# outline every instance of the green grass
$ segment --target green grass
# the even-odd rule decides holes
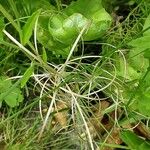
[[[76,37],[75,41],[69,45],[70,50],[66,57],[61,50],[55,53],[52,48],[57,48],[55,47],[46,48],[45,44],[38,39],[38,29],[40,22],[40,14],[45,15],[44,10],[36,11],[31,7],[30,2],[25,1],[22,4],[13,0],[9,0],[5,2],[0,1],[0,18],[5,18],[0,25],[3,29],[2,38],[0,42],[0,76],[4,76],[11,80],[13,85],[5,93],[5,97],[2,103],[0,114],[1,118],[0,125],[0,149],[6,149],[10,150],[17,149],[29,150],[44,149],[50,149],[54,150],[61,149],[67,150],[76,149],[111,149],[136,149],[138,144],[140,150],[148,148],[150,139],[147,133],[150,133],[149,124],[149,116],[142,110],[144,105],[139,106],[139,93],[145,94],[145,87],[148,83],[148,76],[149,72],[144,70],[142,75],[136,78],[137,70],[131,70],[130,62],[133,59],[128,56],[132,50],[128,43],[134,39],[139,38],[143,35],[143,25],[150,12],[150,3],[147,1],[137,1],[133,4],[122,1],[120,3],[116,1],[110,5],[109,2],[104,3],[107,10],[110,8],[109,12],[114,18],[111,26],[107,32],[99,39],[92,41],[84,41],[84,35],[87,31],[89,24],[83,27]],[[14,87],[18,87],[24,99],[19,105],[12,108],[5,103],[7,95],[12,94]],[[62,9],[71,1],[62,2],[58,0],[54,5],[56,5],[56,12],[63,13]],[[47,1],[43,0],[42,6],[47,13],[49,7]],[[43,18],[43,23],[42,27],[47,31],[47,22]],[[56,40],[58,47],[62,46],[64,51],[68,50]],[[40,1],[35,1],[34,6],[38,6]],[[123,16],[121,20],[113,14]],[[50,37],[48,31],[44,38]],[[3,90],[4,86],[0,84],[0,90]],[[150,103],[143,99],[143,102],[149,105]],[[124,7],[129,11],[123,12]],[[52,6],[53,11],[49,10],[49,14],[54,11]],[[130,71],[134,72],[131,77]],[[15,96],[10,99],[17,99]],[[143,132],[138,135],[138,131]],[[22,10],[17,9],[23,7]],[[133,132],[125,132],[130,130]]]

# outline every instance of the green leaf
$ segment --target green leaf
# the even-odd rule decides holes
[[[112,20],[110,16],[105,10],[102,5],[102,4],[101,0],[91,0],[93,1],[85,0],[77,0],[76,2],[72,2],[72,4],[64,10],[64,13],[68,15],[69,16],[73,15],[75,13],[80,13],[82,15],[91,22],[91,24],[87,32],[84,37],[84,40],[88,41],[97,39],[98,38],[99,38],[107,31],[111,24],[111,20]],[[79,20],[78,24],[80,22]],[[83,28],[83,26],[80,27]]]
[[[123,141],[124,142],[128,145],[131,150],[149,150],[150,148],[150,147],[149,143],[144,140],[140,138],[134,133],[130,131],[122,131],[120,136]]]
[[[131,80],[129,81],[135,80],[140,78],[141,74],[140,72],[136,72],[138,71],[132,67],[130,63],[127,63],[126,62],[126,67],[128,68],[125,73],[124,62],[122,58],[118,58],[117,61],[117,65],[116,63],[117,69],[117,75],[126,79]],[[128,61],[130,62],[132,60]]]
[[[47,63],[47,54],[45,48],[43,46],[42,51],[43,51],[42,56],[44,62]]]
[[[85,0],[76,0],[78,1],[73,2],[61,11],[61,13],[48,14],[47,16],[40,16],[39,20],[38,37],[39,42],[45,47],[53,51],[55,55],[60,55],[65,58],[68,54],[70,50],[70,48],[83,28],[88,25],[87,29],[84,33],[83,36],[83,40],[85,41],[89,41],[97,39],[103,36],[103,34],[107,31],[111,24],[112,20],[112,19],[108,13],[106,12],[101,3],[101,0],[91,0],[93,1]],[[48,26],[44,24],[48,22]],[[46,32],[48,31],[49,33]]]
[[[91,0],[93,1],[85,0],[78,0],[75,2],[73,1],[64,11],[66,14],[71,15],[74,13],[78,13],[77,12],[82,14],[86,16],[84,17],[91,18],[94,13],[101,9],[103,9],[101,2],[103,0]]]
[[[141,49],[143,48],[137,48],[139,47],[131,49],[130,50],[128,54],[128,62],[136,71],[141,72],[145,72],[147,68],[149,65],[149,61],[145,58],[144,54],[146,54],[144,53],[148,51],[146,50]]]
[[[136,99],[135,97],[137,105],[136,110],[137,110],[142,114],[146,116],[149,116],[150,118],[150,81],[149,83],[150,79],[150,68],[148,67],[146,72],[145,73],[141,75],[139,82],[139,84],[137,88],[136,95]]]
[[[0,103],[1,105],[4,100],[10,107],[14,107],[19,105],[19,102],[22,102],[23,98],[23,94],[22,96],[20,89],[17,87],[20,82],[19,80],[14,84],[11,83],[11,79],[10,81],[7,77],[4,76],[1,76],[0,79]]]
[[[5,92],[12,86],[11,80],[8,80],[8,78],[4,76],[0,76],[0,93]]]
[[[56,17],[54,17],[51,19],[51,23],[49,27],[49,30],[52,35],[54,39],[54,40],[59,41],[64,45],[68,46],[69,45],[73,43],[84,26],[88,24],[88,19],[86,18],[82,15],[78,13],[74,13],[74,14],[67,18],[63,21],[60,23],[59,24],[57,20],[56,19],[56,18],[59,19]],[[61,17],[60,15],[59,17]]]
[[[146,142],[144,142],[139,146],[138,150],[150,150],[150,143]]]
[[[150,48],[148,49],[144,52],[144,57],[148,59],[149,61],[150,59]]]
[[[14,107],[18,105],[20,101],[21,103],[23,99],[23,97],[19,88],[15,88],[14,90],[7,95],[4,99],[8,106],[9,104],[10,107]]]
[[[48,49],[53,47],[54,45],[54,41],[52,36],[49,31],[48,27],[49,21],[49,16],[51,16],[51,13],[47,13],[47,16],[41,16],[39,17],[38,26],[37,38],[40,43],[46,48],[48,48]]]
[[[150,44],[149,39],[150,41],[150,36],[143,36],[143,37],[135,39],[136,40],[133,40],[127,44],[135,48],[131,49],[130,50],[128,54],[128,62],[135,70],[135,71],[143,73],[145,73],[147,69],[149,66],[149,60],[146,58],[149,57],[149,53],[148,52],[150,48]]]
[[[146,18],[145,23],[143,27],[143,32],[144,30],[146,31],[142,34],[145,36],[150,36],[150,15]]]
[[[40,14],[41,10],[42,9],[38,10],[31,15],[28,19],[26,23],[23,27],[22,32],[22,44],[24,45],[28,43],[30,38],[32,34],[32,31],[34,27],[36,20]]]
[[[127,44],[133,47],[141,49],[140,48],[143,50],[150,48],[150,41],[149,43],[150,39],[150,36],[145,36],[138,38],[134,40],[133,40]]]
[[[140,113],[146,116],[149,116],[150,118],[150,94],[146,94],[147,92],[148,91],[140,91],[144,94],[141,94],[138,98],[138,109]],[[149,92],[150,92],[149,90],[148,93]]]
[[[31,66],[27,69],[22,78],[21,83],[21,88],[23,88],[26,84],[29,79],[33,73],[34,71],[34,67],[32,63]]]

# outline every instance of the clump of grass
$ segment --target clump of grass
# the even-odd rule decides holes
[[[36,23],[34,30],[34,43],[30,43],[29,48],[27,48],[17,41],[18,40],[5,30],[4,31],[5,35],[17,45],[10,44],[3,42],[4,45],[15,49],[17,54],[19,49],[28,56],[22,63],[33,61],[31,62],[37,67],[31,76],[29,88],[26,86],[25,90],[26,94],[25,95],[28,99],[32,99],[33,96],[38,98],[29,101],[26,106],[19,107],[15,109],[9,109],[6,111],[2,111],[2,114],[0,126],[2,141],[7,149],[15,148],[22,149],[86,149],[108,149],[121,148],[128,149],[128,147],[119,145],[122,143],[119,135],[122,129],[123,128],[132,129],[136,128],[139,124],[137,121],[139,118],[140,122],[150,119],[133,110],[126,104],[126,100],[122,92],[128,85],[125,78],[121,79],[117,76],[117,63],[115,58],[119,57],[123,58],[123,66],[124,77],[126,76],[127,68],[126,67],[127,61],[125,56],[128,51],[127,42],[138,35],[141,30],[143,21],[149,11],[147,7],[147,3],[142,2],[130,12],[130,14],[120,22],[115,22],[112,28],[103,39],[103,43],[98,42],[94,44],[102,45],[102,52],[99,56],[95,55],[84,55],[84,49],[78,49],[83,51],[81,56],[72,57],[74,51],[78,48],[79,41],[81,38],[87,27],[85,26],[80,33],[74,43],[66,60],[61,64],[46,61],[41,57],[36,37]],[[10,54],[5,53],[0,56],[6,55],[8,57],[2,60],[1,64],[5,64],[2,70],[5,70],[10,67],[13,71],[13,65],[9,66],[7,63],[12,60],[8,59],[15,54],[10,52]],[[9,79],[13,80],[22,78],[22,76],[14,71]],[[32,96],[28,98],[28,92],[32,93]],[[94,61],[87,63],[89,59]],[[23,66],[20,70],[24,70]],[[33,47],[32,51],[29,50]]]
[[[91,100],[96,102],[101,100],[99,93],[104,90],[108,88],[109,86],[115,82],[115,76],[106,71],[108,70],[101,69],[101,56],[83,56],[75,59],[71,59],[71,56],[79,40],[82,35],[83,29],[76,40],[65,63],[57,66],[52,64],[53,69],[56,74],[47,70],[47,67],[43,69],[48,71],[46,72],[42,76],[38,75],[33,75],[37,84],[42,88],[40,96],[41,98],[45,93],[50,100],[50,104],[47,113],[45,118],[44,116],[44,121],[38,139],[39,142],[44,135],[43,135],[49,121],[49,119],[52,121],[49,117],[53,112],[53,110],[56,110],[55,115],[51,118],[58,118],[60,114],[64,118],[66,126],[61,127],[57,132],[65,129],[67,133],[71,131],[67,131],[69,126],[74,131],[77,126],[77,134],[74,135],[76,138],[81,136],[80,142],[82,143],[83,147],[86,146],[87,141],[89,141],[89,146],[94,149],[93,139],[91,134],[90,127],[91,126],[89,113],[93,113],[89,107],[91,102]],[[67,109],[71,111],[70,117],[68,118],[71,122],[66,121],[67,114],[62,114],[57,112],[59,107],[58,103],[61,103],[64,102],[67,104]],[[98,58],[93,64],[82,63],[82,60],[89,58]],[[20,47],[27,52],[29,51],[21,45],[11,36],[5,31],[8,37],[13,41]],[[42,102],[40,99],[39,103],[40,109],[40,113],[43,120],[42,107]],[[91,127],[94,132],[98,132],[92,127]],[[105,86],[105,80],[109,82]],[[61,124],[60,119],[57,123]],[[15,78],[20,78],[19,76]],[[85,135],[83,133],[86,131]],[[63,109],[65,108],[60,108]]]

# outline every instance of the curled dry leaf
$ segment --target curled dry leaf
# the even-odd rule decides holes
[[[59,123],[62,128],[65,128],[67,125],[67,115],[68,113],[66,109],[69,107],[67,106],[66,102],[62,101],[58,101],[60,102],[57,102],[56,107],[54,111],[56,111],[56,114],[55,112],[54,117],[56,122],[54,123]]]
[[[135,129],[134,127],[135,134],[136,133],[141,136],[149,140],[150,140],[150,131],[146,125],[144,123],[140,122],[138,125],[138,127],[137,125]]]
[[[109,108],[110,103],[107,101],[101,101],[95,108],[92,116],[89,120],[88,124],[91,134],[93,138],[100,137],[102,132],[103,132],[104,128],[102,127],[103,125],[102,126],[101,122],[103,118],[103,110],[105,110],[108,106]]]
[[[107,144],[115,144],[119,145],[123,142],[122,141],[120,138],[120,129],[118,128],[114,128],[109,136],[106,141]],[[116,148],[107,147],[105,147],[101,150],[113,150]]]

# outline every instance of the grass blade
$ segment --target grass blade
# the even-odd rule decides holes
[[[32,14],[31,17],[30,16],[26,23],[23,27],[22,32],[22,44],[24,45],[28,43],[30,38],[32,34],[32,31],[33,29],[37,18],[40,14],[41,10],[38,10]]]
[[[34,71],[34,67],[31,63],[31,66],[27,69],[22,78],[21,83],[21,88],[23,88],[26,84],[29,79],[33,73]]]

